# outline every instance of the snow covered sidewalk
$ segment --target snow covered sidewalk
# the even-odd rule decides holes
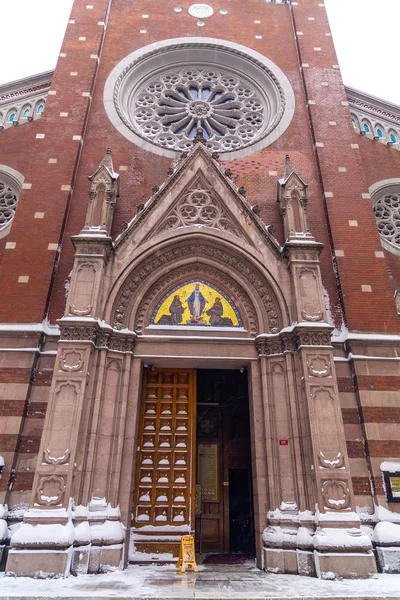
[[[256,600],[298,598],[304,599],[309,598],[339,599],[354,598],[400,598],[400,575],[379,575],[377,579],[365,580],[324,581],[313,578],[285,575],[269,575],[248,564],[241,566],[200,566],[199,574],[176,574],[174,568],[169,566],[130,566],[126,571],[97,575],[88,575],[52,580],[35,580],[24,578],[0,577],[0,600],[14,599],[45,600],[53,598],[60,600],[85,597],[95,600],[114,598],[134,600],[138,599],[195,600]]]

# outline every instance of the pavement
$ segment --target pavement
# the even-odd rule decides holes
[[[321,598],[325,600],[400,598],[400,575],[378,575],[377,579],[359,580],[325,581],[314,578],[286,575],[268,574],[258,569],[250,561],[242,565],[200,565],[198,575],[191,572],[183,574],[177,573],[173,566],[147,566],[131,565],[126,570],[98,575],[85,575],[63,579],[34,580],[27,578],[0,577],[0,600],[47,600],[55,598],[59,600],[71,600],[83,597],[93,600],[103,600],[107,598],[117,598],[125,600],[264,600],[310,599]]]

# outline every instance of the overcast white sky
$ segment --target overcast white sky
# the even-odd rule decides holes
[[[398,28],[400,21],[400,0],[325,0],[337,53],[345,84],[400,105],[399,46]],[[54,68],[71,8],[74,0],[0,0],[3,15],[1,36],[2,56],[0,63],[0,84]]]

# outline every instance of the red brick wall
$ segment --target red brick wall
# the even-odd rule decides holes
[[[333,247],[344,252],[344,256],[337,258],[338,272],[348,328],[359,331],[382,332],[398,331],[399,326],[384,261],[375,256],[375,252],[380,250],[381,246],[369,200],[361,196],[368,193],[369,182],[363,169],[360,148],[351,148],[352,144],[359,144],[359,138],[354,131],[349,118],[349,110],[339,70],[335,67],[337,60],[325,9],[318,0],[304,0],[293,6],[294,25],[297,38],[300,60],[303,65],[303,76],[318,164],[324,193],[330,196],[325,203]],[[372,293],[362,291],[361,285],[371,285]],[[349,221],[357,221],[358,226],[350,226]],[[339,167],[345,167],[347,172],[339,172]],[[322,86],[321,82],[327,82],[329,86]]]
[[[355,134],[350,123],[348,106],[341,106],[346,99],[339,71],[332,66],[337,63],[325,10],[317,0],[307,0],[292,8],[247,0],[244,21],[243,5],[234,0],[213,3],[215,13],[201,29],[185,10],[177,15],[169,3],[157,1],[114,0],[107,18],[108,0],[99,0],[90,11],[84,3],[75,2],[62,49],[66,56],[59,59],[52,86],[56,94],[48,97],[45,115],[25,137],[24,143],[32,148],[30,165],[24,172],[26,182],[32,183],[32,188],[23,192],[20,206],[11,235],[17,245],[0,268],[0,277],[9,279],[0,311],[0,321],[41,321],[44,315],[56,257],[55,252],[47,250],[48,243],[58,243],[65,222],[64,242],[53,288],[50,314],[53,321],[62,314],[65,302],[64,285],[71,268],[73,252],[69,237],[79,232],[84,219],[88,187],[87,177],[97,166],[107,146],[112,146],[116,170],[121,164],[129,167],[121,176],[122,194],[117,206],[113,234],[118,234],[122,221],[132,219],[136,205],[150,197],[152,187],[164,180],[170,161],[138,148],[117,133],[105,114],[102,97],[105,82],[114,65],[135,49],[159,40],[173,37],[202,36],[230,39],[258,51],[267,56],[283,70],[292,84],[296,98],[296,113],[288,131],[269,148],[245,159],[232,161],[229,165],[236,180],[247,188],[250,202],[259,204],[264,221],[275,226],[281,242],[282,230],[276,199],[276,178],[268,175],[269,170],[276,170],[282,175],[285,154],[289,153],[309,186],[309,212],[313,234],[326,245],[321,258],[324,283],[329,292],[334,315],[338,323],[340,313],[330,251],[329,232],[334,248],[345,251],[345,256],[337,259],[341,288],[348,326],[359,331],[397,331],[398,325],[385,263],[373,255],[380,245],[369,202],[361,198],[370,184],[362,170],[361,150],[350,149],[351,143],[367,142]],[[29,275],[29,284],[17,284],[18,275]],[[33,220],[34,211],[45,211],[45,219]],[[372,285],[372,294],[360,291],[363,284]],[[297,36],[298,49],[293,38],[293,27],[304,34]],[[61,190],[61,185],[73,185],[73,194]],[[98,73],[97,60],[89,56],[102,53]],[[91,90],[93,94],[92,102],[81,94]],[[358,221],[358,227],[348,227],[349,218]],[[332,192],[335,196],[325,202],[324,192]],[[71,138],[80,134],[84,140],[83,145]],[[35,139],[36,131],[46,134],[44,139]],[[338,173],[338,166],[346,166],[348,173]],[[221,7],[228,9],[228,16],[218,14]],[[106,35],[103,41],[103,21],[107,21]],[[300,70],[298,50],[301,62],[310,66]],[[57,158],[57,164],[48,164],[48,158]],[[325,147],[315,149],[315,142],[322,142]],[[68,112],[68,118],[59,117],[60,112]],[[30,252],[26,253],[28,229]],[[329,119],[335,119],[336,126],[329,126]],[[321,87],[322,80],[328,82],[328,87]]]
[[[21,195],[17,212],[11,231],[5,240],[16,242],[16,249],[8,250],[0,265],[0,278],[2,290],[2,301],[0,307],[0,322],[41,322],[45,316],[56,257],[56,250],[48,250],[48,244],[57,244],[61,239],[64,221],[68,210],[71,194],[69,190],[62,190],[62,186],[74,186],[81,150],[81,142],[72,138],[76,136],[84,136],[91,99],[81,94],[91,92],[97,70],[98,60],[89,58],[91,54],[99,54],[104,34],[104,26],[97,25],[98,21],[104,21],[110,0],[97,0],[93,10],[87,10],[85,3],[75,2],[71,17],[75,22],[68,25],[61,52],[67,55],[59,59],[52,83],[52,90],[57,94],[48,96],[44,117],[31,126],[24,125],[13,134],[24,131],[25,152],[30,158],[29,164],[23,171],[25,182],[31,184],[31,189],[24,190]],[[30,276],[28,283],[17,283],[20,275]],[[34,212],[44,212],[44,219],[34,219]],[[67,112],[69,117],[60,117],[60,112]],[[49,158],[57,158],[57,163],[49,163]],[[86,41],[79,41],[79,37],[85,37]],[[45,137],[37,139],[37,133]]]

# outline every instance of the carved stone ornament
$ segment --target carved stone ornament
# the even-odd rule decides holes
[[[55,475],[48,476],[45,476],[40,479],[36,496],[39,504],[47,506],[54,506],[62,504],[66,487],[66,483],[64,477]]]
[[[310,315],[305,312],[307,311],[302,310],[301,314],[304,321],[315,322],[321,321],[323,317],[323,315],[321,311],[314,315]]]
[[[113,327],[120,329],[128,326],[129,312],[128,308],[131,302],[132,297],[150,274],[161,268],[169,269],[176,260],[196,256],[208,258],[228,266],[233,272],[238,272],[255,288],[261,299],[268,321],[268,328],[272,333],[277,332],[282,328],[282,319],[278,303],[268,281],[248,262],[235,255],[214,246],[202,243],[192,243],[171,248],[150,257],[139,265],[128,278],[122,288],[116,304],[113,321]],[[190,265],[176,270],[174,275],[177,279],[182,276],[186,277],[189,273],[188,269],[200,274],[204,273],[203,278],[216,274],[218,280],[235,287],[234,293],[239,291],[239,286],[221,272],[196,263],[200,266]],[[139,330],[144,326],[140,319],[144,314],[143,308],[137,313],[135,329]],[[244,297],[244,291],[240,294]],[[249,303],[245,310],[249,308]]]
[[[74,305],[76,304],[72,304],[70,308],[70,313],[77,316],[85,316],[90,315],[91,312],[93,307],[92,305],[87,306],[85,309],[80,310]]]
[[[68,449],[60,456],[57,457],[52,455],[51,451],[47,448],[44,452],[43,457],[42,464],[57,465],[65,465],[69,464],[70,450]]]
[[[350,491],[347,482],[342,480],[332,479],[323,481],[322,488],[322,493],[324,500],[325,508],[337,510],[337,511],[347,509],[350,507]]]
[[[329,332],[313,332],[311,333],[303,332],[298,333],[286,334],[273,339],[263,339],[257,340],[256,344],[259,356],[268,356],[282,354],[286,352],[294,352],[304,345],[331,346],[331,337]]]
[[[81,326],[77,325],[73,326],[65,326],[61,325],[60,340],[71,341],[82,341],[95,342],[97,334],[96,329],[93,327],[83,325]]]
[[[315,377],[321,378],[326,377],[331,377],[331,362],[329,356],[319,355],[309,356],[307,361],[307,365],[310,376]]]
[[[331,347],[331,336],[330,332],[301,332],[297,335],[296,339],[298,347],[303,346],[327,346]]]
[[[331,460],[325,457],[321,450],[318,455],[319,468],[323,468],[336,469],[344,468],[344,457],[340,450],[337,454],[336,458]]]
[[[74,349],[70,350],[64,350],[60,358],[60,368],[62,371],[73,372],[81,371],[84,363],[85,352]]]
[[[315,270],[304,267],[296,270],[300,288],[301,299],[303,307],[301,314],[303,321],[316,322],[321,321],[323,317],[323,313],[319,310],[315,311],[316,298],[318,298],[319,291],[318,288],[318,277]]]
[[[165,230],[175,229],[181,227],[199,225],[215,228],[231,233],[238,236],[238,230],[231,218],[226,212],[220,202],[212,191],[205,189],[192,189],[184,195],[167,215],[158,228],[155,233]]]
[[[108,348],[109,350],[121,352],[126,353],[133,353],[135,342],[135,340],[129,337],[113,335],[109,333],[105,332],[99,332],[97,339],[96,346],[100,348],[103,347]]]
[[[260,340],[256,343],[258,352],[260,356],[267,356],[280,355],[286,352],[296,352],[296,342],[295,335],[293,335],[271,340]]]
[[[126,353],[133,353],[135,344],[135,339],[134,334],[126,335],[116,333],[114,334],[107,331],[98,330],[97,327],[77,326],[61,326],[61,330],[60,341],[92,342],[96,348],[106,348],[110,350]],[[79,352],[74,349],[66,352]]]
[[[312,386],[311,385],[310,390],[311,397],[312,397],[314,401],[317,397],[326,400],[335,400],[335,394],[334,389],[333,387],[323,386]]]

